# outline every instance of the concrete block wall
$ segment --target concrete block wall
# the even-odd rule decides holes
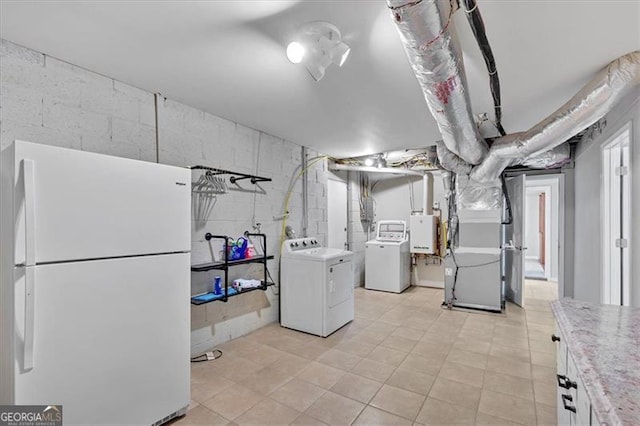
[[[0,39],[0,140],[2,149],[17,139],[155,162],[155,125],[153,95],[139,89]]]
[[[285,196],[292,186],[287,221],[302,235],[302,184],[299,178],[302,148],[296,144],[176,102],[0,39],[0,144],[3,149],[16,139],[180,166],[187,166],[199,164],[268,177],[274,179],[255,186],[246,181],[231,186],[228,194],[218,195],[208,217],[192,217],[192,263],[209,262],[218,255],[222,242],[207,243],[204,239],[204,233],[223,234],[236,238],[260,223],[262,232],[267,234],[267,252],[277,257],[267,263],[272,277],[277,281],[279,252]],[[196,354],[278,319],[278,290],[272,287],[265,292],[258,291],[231,298],[228,303],[216,302],[192,308],[192,353]],[[324,159],[315,163],[307,169],[308,187],[308,234],[316,236],[326,245],[327,228],[326,197],[327,165]],[[192,295],[209,289],[215,272],[192,273]],[[254,266],[232,270],[229,278],[259,276],[262,268]],[[308,158],[318,157],[318,153],[308,150]],[[200,176],[193,171],[194,182]]]

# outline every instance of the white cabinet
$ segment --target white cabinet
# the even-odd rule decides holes
[[[587,394],[570,350],[568,349],[566,340],[556,325],[556,332],[551,336],[557,345],[557,417],[558,425],[584,425],[597,424],[597,421],[592,414],[591,403]]]
[[[571,412],[564,408],[563,395],[566,395],[566,389],[561,386],[561,379],[566,381],[567,373],[567,353],[566,342],[560,332],[558,327],[556,325],[556,331],[551,337],[554,342],[556,342],[557,348],[557,377],[558,381],[557,396],[557,425],[570,425],[571,421],[570,416]]]

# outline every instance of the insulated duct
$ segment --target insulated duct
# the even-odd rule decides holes
[[[521,165],[536,169],[547,169],[558,168],[569,162],[571,159],[570,143],[565,142],[552,149],[535,156],[532,156],[524,160],[516,159],[511,162],[509,166]]]
[[[452,152],[445,146],[443,141],[438,140],[436,143],[436,150],[440,166],[446,170],[453,172],[457,174],[463,174],[467,175],[471,172],[472,166],[461,158]]]
[[[458,3],[447,0],[386,0],[391,10],[408,58],[432,114],[436,121],[446,147],[453,153],[471,165],[479,164],[487,154],[487,145],[480,135],[472,116],[468,94],[466,90],[466,81],[461,50],[454,28],[453,15]]]
[[[471,175],[472,181],[488,183],[497,180],[503,170],[514,161],[524,162],[530,157],[539,155],[554,148],[599,120],[617,103],[640,85],[640,51],[635,51],[616,59],[601,71],[572,98],[548,117],[526,132],[499,138],[492,145],[488,155],[481,164],[473,169]]]

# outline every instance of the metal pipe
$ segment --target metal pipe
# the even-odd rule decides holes
[[[424,215],[428,214],[427,208],[428,202],[427,204],[428,188],[428,180],[429,178],[426,172],[423,176],[423,200],[422,212]]]
[[[447,0],[386,0],[404,46],[408,58],[432,115],[436,122],[448,150],[472,165],[477,165],[482,161],[488,150],[486,142],[480,135],[472,115],[464,70],[463,57],[452,19],[458,3]]]
[[[308,165],[307,156],[307,149],[304,145],[301,148],[301,170],[303,171],[302,176],[302,236],[307,238],[308,218],[308,188],[307,169]]]
[[[380,168],[376,167],[360,166],[341,164],[333,164],[329,165],[329,170],[336,171],[356,171],[374,173],[399,174],[397,175],[409,175],[422,176],[425,172],[410,169],[382,167]]]

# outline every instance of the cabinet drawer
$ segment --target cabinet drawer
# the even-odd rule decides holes
[[[566,368],[567,358],[567,348],[565,339],[556,323],[555,331],[553,335],[555,338],[559,338],[561,340],[555,342],[557,346],[557,374],[565,375],[567,372]]]

